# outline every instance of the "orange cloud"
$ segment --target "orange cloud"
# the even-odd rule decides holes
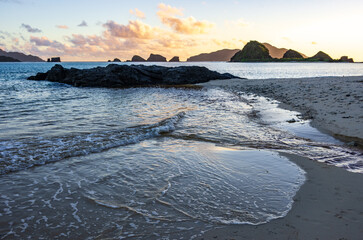
[[[134,38],[147,39],[151,39],[155,36],[154,32],[159,30],[156,28],[152,27],[149,25],[145,24],[138,20],[134,20],[136,21],[129,21],[128,25],[119,24],[113,21],[109,21],[103,25],[110,33],[113,36],[123,38]]]
[[[182,10],[162,3],[158,5],[159,10],[157,13],[162,23],[171,28],[178,33],[187,34],[202,34],[207,33],[210,29],[214,27],[214,24],[209,22],[205,20],[201,21],[196,20],[194,17],[182,18],[175,17],[175,15],[183,16]]]
[[[133,11],[132,8],[129,12],[134,15],[138,17],[139,18],[143,19],[145,18],[145,14],[141,11],[139,9],[135,8]]]
[[[65,25],[57,25],[56,27],[60,29],[68,29],[69,27]]]
[[[318,43],[314,41],[310,43],[313,45],[316,45]]]

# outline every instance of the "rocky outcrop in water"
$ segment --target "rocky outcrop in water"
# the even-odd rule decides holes
[[[61,61],[60,57],[51,57],[53,58],[49,58],[48,57],[47,62],[61,62]]]
[[[143,58],[137,55],[134,55],[131,60],[131,62],[144,62],[147,61]]]
[[[175,56],[168,61],[170,62],[180,62],[180,60],[178,56]]]
[[[222,74],[210,70],[204,67],[192,66],[166,67],[159,66],[129,65],[131,66],[125,65],[111,64],[106,67],[99,67],[88,69],[75,69],[77,68],[65,69],[61,65],[57,64],[45,73],[37,73],[37,75],[29,77],[28,80],[47,80],[47,81],[63,83],[81,87],[99,87],[118,88],[142,86],[169,85],[177,85],[201,83],[217,79],[224,79],[239,78],[227,73]]]
[[[337,61],[341,62],[345,62],[354,63],[354,60],[352,58],[348,58],[348,56],[343,56]]]
[[[149,58],[146,60],[149,62],[165,62],[167,61],[165,57],[157,54],[150,54]]]

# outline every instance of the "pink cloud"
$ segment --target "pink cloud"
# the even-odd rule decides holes
[[[143,19],[145,18],[145,14],[141,11],[139,9],[135,8],[133,11],[132,8],[129,12],[134,15],[138,17],[139,18]]]
[[[194,17],[182,18],[175,17],[175,15],[183,16],[182,10],[162,3],[158,5],[159,10],[157,13],[162,23],[171,28],[178,33],[187,34],[202,34],[207,33],[210,29],[214,27],[214,24],[209,22],[205,20],[201,21],[196,20]]]
[[[68,29],[69,27],[65,25],[57,25],[56,27],[60,29]]]
[[[123,38],[134,38],[147,39],[151,39],[155,37],[155,36],[154,32],[159,30],[138,20],[134,20],[136,21],[129,21],[128,25],[119,24],[113,21],[109,21],[103,25],[110,33],[113,36]]]

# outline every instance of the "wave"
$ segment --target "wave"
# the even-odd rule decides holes
[[[165,133],[169,133],[175,130],[176,124],[185,116],[185,112],[181,112],[171,117],[164,119],[159,122],[152,124],[135,126],[117,130],[96,132],[97,133],[88,133],[76,135],[69,135],[60,137],[46,138],[30,138],[18,140],[8,140],[0,142],[0,174],[4,174],[17,171],[35,166],[43,165],[47,163],[53,162],[72,157],[83,156],[108,150],[112,148],[138,143],[138,142],[160,136]]]

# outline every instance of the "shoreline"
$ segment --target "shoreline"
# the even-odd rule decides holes
[[[360,239],[363,234],[363,189],[359,187],[363,181],[363,174],[349,172],[345,169],[310,160],[310,159],[292,154],[280,153],[303,169],[306,173],[306,180],[294,197],[294,202],[292,208],[285,217],[273,220],[265,224],[255,226],[251,225],[243,225],[223,226],[204,233],[200,239],[322,239]],[[206,87],[219,87],[234,91],[241,91],[278,100],[280,108],[301,112],[299,118],[311,119],[311,125],[321,131],[346,142],[349,147],[362,146],[363,142],[363,95],[363,76],[353,77],[328,77],[285,79],[244,79],[216,80],[198,85]]]
[[[279,107],[284,109],[297,111],[301,113],[300,118],[307,119],[311,119],[311,125],[319,130],[347,143],[351,146],[363,147],[363,94],[363,76],[351,76],[349,77],[328,77],[276,79],[241,79],[219,80],[215,80],[205,83],[197,84],[206,87],[221,87],[258,95],[277,100],[280,102]]]
[[[363,189],[358,187],[363,180],[363,174],[352,173],[340,168],[313,161],[303,157],[284,153],[280,154],[287,157],[293,162],[303,169],[306,173],[306,180],[294,197],[294,202],[292,208],[285,217],[273,220],[265,224],[255,226],[253,225],[242,225],[222,226],[204,233],[202,237],[198,239],[274,239],[360,239],[363,234],[363,205],[361,204],[363,197]]]

